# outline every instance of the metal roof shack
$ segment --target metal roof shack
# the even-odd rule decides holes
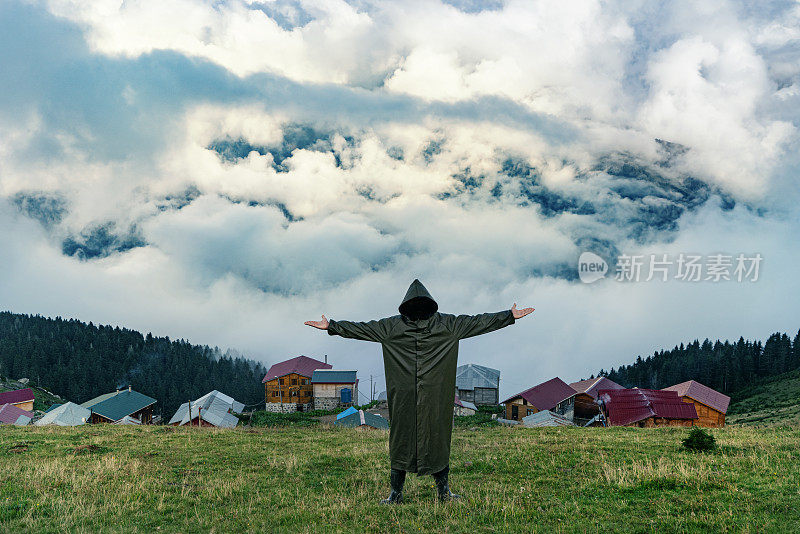
[[[106,422],[116,422],[121,420],[126,416],[131,416],[139,420],[143,423],[149,423],[152,416],[152,406],[158,401],[154,399],[129,388],[100,396],[81,404],[82,407],[90,409],[92,413],[91,423]]]
[[[679,397],[689,397],[718,411],[724,414],[726,413],[730,402],[730,397],[708,387],[694,380],[691,380],[662,389],[662,391],[675,391]]]
[[[196,400],[191,402],[191,409],[189,402],[183,403],[167,424],[171,425],[180,426],[188,424],[203,426],[211,426],[225,428],[235,428],[240,420],[232,412],[241,414],[244,410],[244,405],[231,397],[216,390],[214,390]]]
[[[578,381],[569,384],[578,393],[585,393],[596,399],[598,398],[598,391],[605,389],[625,389],[623,386],[605,377],[597,377],[597,378]]]
[[[336,420],[334,424],[338,426],[360,428],[389,429],[389,422],[381,416],[377,414],[373,414],[362,410],[358,411],[340,419]]]
[[[311,377],[314,371],[318,369],[332,369],[332,365],[322,362],[318,360],[301,355],[297,357],[272,365],[262,380],[262,383],[266,383],[277,378],[290,374],[295,373],[305,377]]]
[[[522,419],[522,425],[529,428],[568,426],[576,426],[572,421],[565,417],[547,410],[544,410],[527,416]]]
[[[555,378],[551,379],[510,397],[502,402],[504,404],[509,402],[518,398],[522,398],[538,410],[548,410],[554,407],[561,401],[575,395],[576,391],[556,376]]]
[[[499,391],[500,371],[498,370],[475,364],[467,364],[457,367],[456,374],[456,393],[462,400],[473,403],[476,405],[497,405],[499,400]]]
[[[676,392],[659,390],[643,389],[610,389],[598,391],[599,397],[610,426],[691,426],[698,416],[693,404],[683,402]]]
[[[0,393],[0,405],[5,404],[17,404],[29,402],[34,400],[34,395],[32,389],[28,388],[14,390]]]
[[[465,364],[457,368],[456,381],[456,387],[460,390],[472,390],[476,388],[499,388],[500,371],[498,370],[475,364]]]
[[[40,419],[32,423],[36,426],[43,426],[51,424],[62,426],[77,426],[85,424],[89,421],[91,414],[90,410],[74,403],[70,402],[66,402],[57,408],[48,412]]]
[[[474,403],[467,401],[461,400],[456,394],[454,401],[454,405],[461,408],[465,408],[470,409],[474,411],[477,411],[477,407]]]
[[[311,377],[311,384],[353,384],[357,382],[357,371],[353,370],[342,370],[320,369],[315,369]]]
[[[19,426],[25,426],[29,424],[34,417],[33,413],[22,409],[12,404],[8,403],[0,405],[0,424],[9,424]]]
[[[351,406],[345,410],[337,415],[336,418],[338,420],[358,412],[358,411],[355,407]]]

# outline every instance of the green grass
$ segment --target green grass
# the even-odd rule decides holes
[[[329,426],[221,430],[162,427],[121,427],[96,425],[72,428],[0,427],[0,532],[353,532],[777,532],[799,531],[800,520],[800,430],[728,428],[713,431],[719,449],[700,455],[681,449],[687,429],[567,428],[537,429],[490,427],[454,430],[451,463],[451,488],[464,496],[463,502],[441,505],[435,501],[431,477],[408,477],[404,505],[383,507],[377,501],[388,492],[388,432],[333,428]]]
[[[778,425],[789,425],[796,426],[800,425],[800,370],[796,370],[767,379],[757,385],[738,392],[734,395],[728,411],[727,422],[731,424],[773,426]]]

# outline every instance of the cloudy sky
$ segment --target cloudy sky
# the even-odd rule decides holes
[[[359,321],[394,314],[409,282],[420,277],[447,313],[507,310],[513,302],[536,307],[535,314],[502,331],[462,343],[460,360],[500,368],[504,395],[555,375],[571,381],[694,338],[764,338],[774,331],[798,331],[800,209],[800,3],[794,2],[423,1],[369,1],[9,0],[0,4],[0,308],[123,326],[231,349],[268,364],[299,354],[328,358],[339,368],[358,368],[362,380],[383,373],[379,346],[326,336],[301,324],[322,314]],[[758,280],[649,280],[620,282],[613,279],[618,255],[681,255],[762,255]],[[610,263],[607,277],[589,285],[578,280],[578,256],[590,250]]]

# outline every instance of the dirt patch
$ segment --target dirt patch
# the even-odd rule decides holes
[[[16,454],[25,452],[29,450],[31,443],[27,442],[23,442],[12,445],[8,448],[8,452]]]

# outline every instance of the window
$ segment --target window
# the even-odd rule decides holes
[[[279,381],[281,385],[284,385],[285,383],[283,378],[282,377]]]
[[[297,379],[292,379],[292,385],[297,385]]]
[[[517,420],[519,415],[518,410],[519,410],[518,405],[514,404],[513,406],[512,404],[512,419],[516,420],[516,418]]]

